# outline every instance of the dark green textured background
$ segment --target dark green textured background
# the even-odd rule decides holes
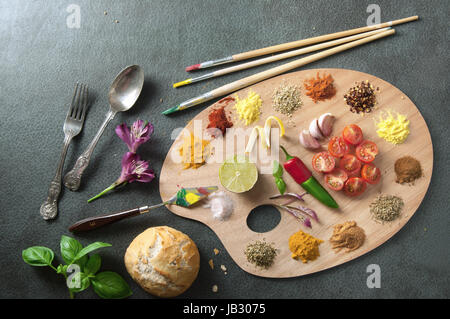
[[[159,115],[168,107],[229,82],[285,62],[279,62],[174,90],[170,84],[188,77],[183,68],[195,63],[267,46],[366,25],[366,8],[372,1],[225,1],[1,1],[0,5],[0,86],[1,150],[0,154],[1,248],[0,267],[1,298],[68,298],[63,279],[47,268],[30,267],[21,260],[21,249],[34,245],[49,246],[59,255],[59,240],[62,234],[70,235],[66,228],[80,218],[159,202],[158,180],[146,185],[131,184],[119,192],[87,205],[86,200],[114,181],[120,172],[120,159],[126,148],[114,133],[114,127],[125,120],[129,125],[138,118],[150,120],[156,127],[151,141],[140,149],[141,156],[150,161],[157,174],[172,142],[170,136],[173,129],[183,126],[205,106],[200,106],[170,117]],[[193,286],[179,298],[448,298],[450,294],[448,190],[449,141],[448,137],[449,1],[379,1],[382,22],[419,14],[419,21],[396,27],[397,35],[324,59],[304,68],[336,67],[366,72],[390,82],[411,98],[423,115],[430,129],[434,148],[434,170],[430,188],[418,211],[400,232],[382,246],[355,260],[332,269],[303,277],[278,280],[255,277],[244,272],[231,259],[214,233],[201,223],[175,216],[164,207],[148,215],[127,220],[96,231],[76,236],[84,245],[97,240],[111,243],[114,247],[102,249],[103,269],[117,271],[129,282],[136,298],[152,298],[131,280],[124,267],[123,256],[127,246],[136,235],[150,226],[168,225],[188,234],[197,243],[201,256],[201,270]],[[79,192],[63,191],[59,202],[60,216],[53,222],[42,221],[38,210],[46,195],[63,142],[62,126],[76,80],[89,84],[92,100],[83,131],[71,144],[66,160],[65,171],[72,167],[76,159],[89,143],[108,109],[107,92],[114,76],[125,66],[138,63],[145,70],[144,92],[131,112],[118,115],[108,128],[97,146]],[[366,287],[366,266],[379,263],[382,273],[380,290]],[[67,8],[72,3],[81,7],[81,28],[72,30],[66,26]],[[207,262],[213,255],[213,247],[222,251],[214,259],[217,268],[211,271]],[[95,298],[95,294],[90,290],[79,294],[77,298]],[[218,268],[222,264],[228,268],[227,276]],[[216,294],[210,290],[215,283],[220,288]]]

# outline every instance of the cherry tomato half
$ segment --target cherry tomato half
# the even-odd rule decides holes
[[[360,171],[361,166],[361,162],[359,161],[355,155],[349,154],[345,154],[343,158],[340,160],[339,167],[345,171],[349,176],[358,176]]]
[[[373,142],[366,140],[362,142],[361,143],[361,144],[357,146],[355,153],[358,159],[364,163],[369,163],[373,161],[378,153],[378,149],[377,145]]]
[[[333,137],[330,141],[328,145],[328,150],[331,155],[339,158],[344,156],[349,151],[349,147],[341,137]]]
[[[381,177],[381,172],[379,168],[372,164],[365,164],[362,168],[361,172],[361,176],[367,183],[372,184],[377,184],[379,181]]]
[[[322,152],[315,154],[312,159],[312,166],[314,170],[318,172],[322,172],[326,173],[330,172],[334,169],[335,165],[335,161],[333,156],[327,152]]]
[[[350,124],[345,127],[342,134],[343,139],[348,143],[353,145],[357,145],[363,141],[363,133],[360,127],[355,124]]]
[[[347,174],[344,170],[339,168],[335,168],[332,172],[325,174],[324,178],[326,186],[333,190],[337,191],[341,190],[344,186],[344,184],[348,178]]]
[[[352,177],[347,180],[344,185],[344,191],[346,195],[351,196],[357,196],[363,193],[365,190],[367,186],[366,182],[361,178],[359,177]]]

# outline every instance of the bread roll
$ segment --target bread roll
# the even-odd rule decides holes
[[[131,243],[127,249],[124,259],[127,270],[131,276],[143,289],[152,294],[161,297],[173,297],[182,293],[188,289],[196,278],[199,270],[200,262],[200,258],[198,250],[195,244],[186,234],[167,226],[154,227],[149,228],[137,236]]]

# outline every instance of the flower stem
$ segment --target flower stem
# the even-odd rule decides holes
[[[112,190],[119,185],[121,185],[116,182],[115,182],[112,184],[107,188],[98,194],[91,198],[87,201],[88,203],[102,196]]]

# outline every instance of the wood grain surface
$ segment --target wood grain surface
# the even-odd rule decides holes
[[[169,151],[162,168],[160,178],[160,194],[163,201],[167,200],[182,187],[190,187],[216,185],[230,196],[234,202],[235,209],[231,218],[225,221],[214,219],[209,209],[199,205],[192,208],[184,208],[173,205],[168,207],[174,214],[202,222],[215,232],[234,261],[244,270],[258,276],[280,278],[300,276],[316,272],[342,264],[368,252],[384,243],[401,229],[415,213],[426,193],[431,179],[433,164],[433,150],[431,138],[425,121],[417,108],[407,96],[388,82],[368,74],[344,69],[312,69],[282,75],[241,90],[235,93],[243,100],[250,89],[259,94],[263,102],[260,120],[247,127],[239,121],[231,103],[225,108],[234,123],[234,129],[248,129],[256,125],[264,126],[265,119],[270,115],[276,115],[282,119],[286,128],[286,135],[280,139],[280,143],[285,146],[290,154],[297,156],[311,169],[311,160],[315,152],[307,150],[300,145],[298,137],[301,129],[307,129],[311,120],[327,112],[331,112],[337,118],[331,136],[339,135],[346,125],[354,123],[362,128],[365,139],[373,141],[378,145],[379,151],[374,163],[382,172],[381,182],[376,185],[368,185],[367,190],[360,197],[350,198],[339,192],[329,191],[339,205],[340,209],[330,209],[311,196],[305,196],[305,205],[315,210],[319,217],[320,223],[312,221],[312,228],[307,228],[287,212],[281,211],[281,219],[278,225],[270,231],[263,233],[254,232],[246,225],[249,212],[256,207],[273,203],[268,197],[278,193],[272,174],[267,174],[267,162],[274,158],[266,154],[258,157],[257,164],[260,173],[259,178],[254,188],[246,193],[234,194],[226,191],[220,183],[218,173],[222,158],[245,152],[245,144],[236,145],[235,150],[228,153],[223,157],[218,145],[208,163],[197,169],[182,170],[178,152],[183,133],[180,133]],[[394,145],[385,141],[377,136],[375,121],[382,112],[388,110],[401,113],[410,120],[410,135],[403,144]],[[363,115],[351,113],[342,97],[356,81],[369,80],[372,85],[380,88],[377,98],[378,106],[372,113]],[[335,224],[341,223],[352,220],[365,230],[366,239],[362,247],[350,253],[333,251],[329,242]],[[284,82],[302,87],[303,106],[295,112],[291,120],[272,109],[272,92]],[[289,236],[300,229],[324,241],[320,246],[320,258],[305,264],[292,258],[288,245]],[[405,205],[399,218],[389,223],[381,224],[372,219],[369,212],[369,204],[381,193],[396,195],[404,200]],[[336,96],[332,99],[316,103],[304,94],[303,81],[316,76],[317,72],[331,74],[335,80]],[[246,245],[254,241],[263,239],[268,242],[273,242],[278,251],[274,264],[268,269],[259,269],[247,261],[244,252]],[[421,162],[424,176],[411,185],[401,185],[395,182],[394,164],[396,159],[409,154]],[[201,112],[185,127],[199,136],[208,124],[208,113],[213,105]],[[299,193],[304,191],[285,171],[283,177],[287,185],[287,191]],[[234,135],[226,133],[222,144],[226,145]],[[323,178],[320,174],[313,172],[318,181],[323,184]],[[284,155],[280,153],[279,162],[284,163]],[[321,143],[325,150],[328,139]],[[209,138],[206,133],[203,138]]]

